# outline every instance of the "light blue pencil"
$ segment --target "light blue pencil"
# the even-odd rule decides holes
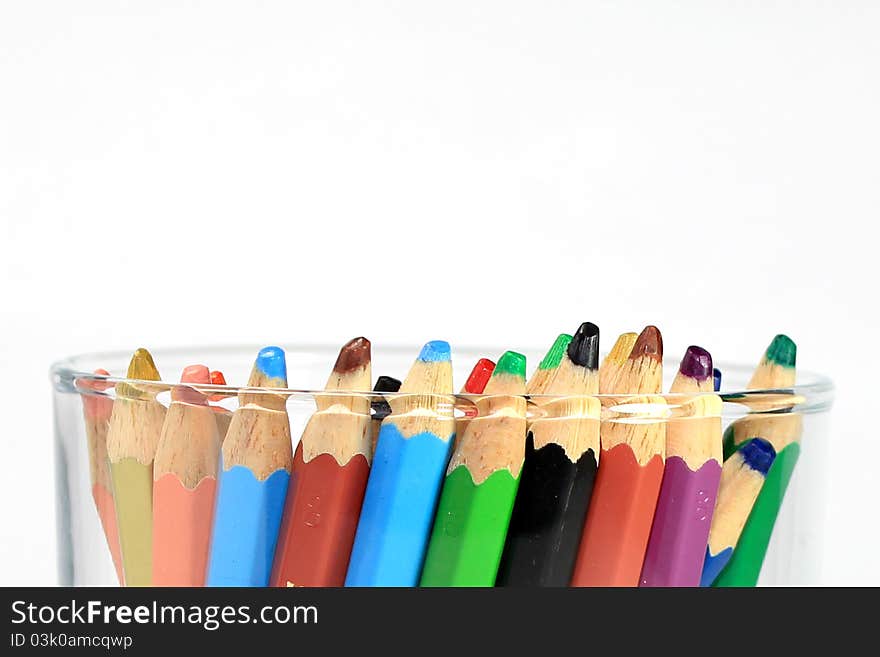
[[[264,586],[268,584],[292,463],[292,453],[289,421],[285,405],[285,396],[271,393],[240,393],[239,407],[233,415],[222,450],[222,461],[207,578],[208,586]],[[260,351],[248,382],[249,387],[272,388],[287,388],[285,354],[279,347],[267,347]]]
[[[391,413],[382,423],[347,573],[345,586],[414,586],[418,583],[431,530],[438,497],[453,444],[455,428],[452,404],[452,372],[449,343],[435,340],[425,345],[396,396],[390,398]]]

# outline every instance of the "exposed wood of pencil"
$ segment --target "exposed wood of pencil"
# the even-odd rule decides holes
[[[553,376],[563,354],[573,337],[567,334],[559,334],[556,339],[526,384],[526,394],[531,395],[538,395],[542,394],[550,380]]]
[[[562,448],[570,461],[574,463],[589,449],[593,449],[598,459],[600,442],[599,435],[601,404],[596,397],[569,395],[550,402],[542,407],[543,415],[532,422],[529,429],[532,434],[535,451],[549,444],[557,444]]]
[[[575,364],[566,352],[541,394],[555,398],[542,404],[542,414],[532,422],[530,429],[535,450],[539,449],[550,443],[558,444],[574,464],[591,447],[598,458],[599,450],[599,419],[601,408],[598,398],[591,397],[599,392],[599,374],[597,370]]]
[[[788,445],[799,441],[803,431],[803,419],[802,414],[789,412],[787,413],[772,413],[748,415],[740,418],[731,425],[734,435],[734,445],[740,445],[752,438],[759,437],[764,439],[772,444],[778,454]]]
[[[644,467],[656,454],[665,460],[666,450],[665,444],[666,424],[664,413],[661,407],[667,405],[663,396],[624,397],[616,411],[616,415],[607,421],[603,421],[601,427],[601,450],[609,450],[620,444],[626,444],[631,448],[639,465]]]
[[[518,477],[522,468],[524,457],[526,419],[525,381],[521,376],[495,373],[489,381],[484,391],[484,396],[477,401],[478,415],[470,421],[464,435],[459,439],[455,452],[450,460],[447,473],[462,465],[468,469],[475,485],[479,485],[495,472],[506,468],[514,478]]]
[[[746,464],[740,456],[734,455],[725,462],[722,468],[718,495],[708,541],[710,554],[718,554],[725,549],[736,545],[742,532],[751,510],[760,492],[765,480],[763,475]]]
[[[788,336],[780,334],[774,337],[764,354],[759,364],[756,368],[747,387],[751,390],[789,388],[795,385],[796,379],[796,345]]]
[[[234,412],[222,449],[224,470],[239,465],[249,468],[258,480],[262,481],[280,468],[290,472],[292,457],[291,435],[284,394],[261,392],[243,392],[239,394],[240,407]],[[248,387],[277,387],[277,383],[254,366],[248,382]]]
[[[666,428],[666,458],[677,456],[685,461],[689,469],[695,472],[708,461],[713,459],[721,465],[722,459],[722,428],[721,417],[722,403],[721,398],[715,395],[706,394],[682,401]]]
[[[603,361],[599,369],[599,392],[603,394],[612,392],[612,384],[619,374],[620,369],[627,360],[638,337],[638,334],[634,332],[620,334],[611,350]]]
[[[143,384],[119,383],[116,387],[117,398],[114,403],[107,436],[107,452],[110,463],[115,463],[130,457],[143,465],[152,465],[166,411],[165,407],[155,399],[159,388]],[[152,361],[152,357],[144,350],[138,350],[133,358],[127,375],[129,379],[136,379],[146,381],[159,381],[160,377]]]
[[[205,477],[216,477],[218,468],[218,460],[220,445],[220,437],[214,414],[203,395],[192,388],[181,385],[172,389],[172,402],[167,412],[155,458],[153,474],[154,481],[158,481],[165,474],[174,474],[187,489],[194,490]]]
[[[429,362],[418,360],[415,361],[402,385],[398,394],[389,396],[389,402],[392,412],[383,422],[393,423],[404,437],[408,438],[426,432],[433,434],[444,440],[449,439],[455,431],[452,366],[450,361],[437,361]]]
[[[370,398],[367,394],[353,395],[318,395],[317,402],[318,410],[310,419],[302,435],[302,450],[303,460],[306,464],[321,454],[329,454],[343,467],[356,455],[361,454],[370,462],[373,455],[370,437]],[[345,345],[325,387],[327,392],[346,391],[368,391],[372,382],[370,351],[370,342],[364,338],[358,338]]]
[[[625,394],[659,394],[662,389],[662,369],[663,347],[662,337],[658,329],[653,326],[647,326],[639,335],[626,362],[620,368],[615,379],[609,384],[610,392]]]

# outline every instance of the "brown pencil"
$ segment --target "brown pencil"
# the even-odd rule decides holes
[[[309,420],[294,454],[293,466],[270,584],[277,586],[339,587],[343,585],[368,477],[372,455],[370,436],[370,400],[367,395],[318,395],[317,410]],[[368,390],[371,380],[371,344],[365,337],[350,340],[340,352],[325,390],[329,392]]]

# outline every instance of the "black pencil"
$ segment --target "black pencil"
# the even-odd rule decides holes
[[[563,397],[546,403],[535,400],[542,413],[531,425],[527,436],[524,466],[497,580],[499,586],[567,586],[570,581],[596,473],[599,447],[599,400],[592,396],[598,393],[599,328],[588,322],[581,325],[573,337],[561,362],[541,393]]]

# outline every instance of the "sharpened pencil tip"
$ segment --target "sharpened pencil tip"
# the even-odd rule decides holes
[[[494,362],[485,358],[481,358],[475,365],[470,374],[464,386],[464,391],[469,394],[478,394],[482,393],[496,366]]]
[[[775,336],[765,352],[765,359],[783,367],[795,367],[797,350],[796,345],[789,337],[783,334],[780,334]]]
[[[181,375],[180,383],[208,384],[212,383],[210,370],[206,366],[197,364],[185,367]]]
[[[255,367],[264,375],[270,379],[279,379],[284,381],[286,386],[287,373],[285,353],[280,347],[272,346],[263,348],[259,353],[255,362]]]
[[[451,360],[451,349],[448,342],[440,340],[435,340],[425,344],[420,353],[418,359],[424,362],[442,362]]]
[[[568,346],[567,351],[568,357],[574,364],[585,368],[589,370],[597,370],[599,363],[599,327],[590,322],[584,322],[579,327]]]
[[[378,378],[373,391],[387,393],[399,391],[402,382],[395,378],[381,374]]]
[[[573,338],[571,335],[565,334],[558,335],[553,344],[539,364],[539,369],[543,370],[554,369],[559,366],[563,355],[568,347]]]
[[[226,386],[226,381],[224,376],[221,371],[212,371],[210,374],[211,384],[215,385]]]
[[[774,448],[770,442],[761,438],[751,438],[739,451],[745,464],[764,475],[766,475],[775,460],[776,452]]]
[[[344,345],[340,351],[333,369],[338,374],[348,373],[364,367],[371,361],[371,343],[367,338],[359,337],[351,340]]]
[[[608,362],[619,365],[623,363],[627,360],[638,337],[638,333],[630,332],[619,335],[615,343],[606,358]]]
[[[698,346],[693,345],[688,347],[680,364],[679,370],[682,375],[701,382],[707,380],[713,376],[713,367],[712,358],[709,352],[703,348]]]
[[[713,377],[714,383],[713,387],[715,392],[719,392],[721,388],[722,378],[722,374],[720,369],[714,367],[713,372]]]
[[[658,361],[662,361],[663,355],[663,347],[662,336],[659,330],[656,326],[650,325],[645,327],[638,337],[629,356],[630,360],[635,360],[639,358],[646,357],[651,358]]]
[[[130,362],[127,373],[127,378],[132,379],[151,381],[157,381],[161,378],[151,355],[147,349],[143,348],[138,348],[133,355]]]
[[[505,374],[519,377],[524,379],[526,371],[526,357],[522,354],[512,351],[506,351],[499,360],[491,376],[494,377]]]

